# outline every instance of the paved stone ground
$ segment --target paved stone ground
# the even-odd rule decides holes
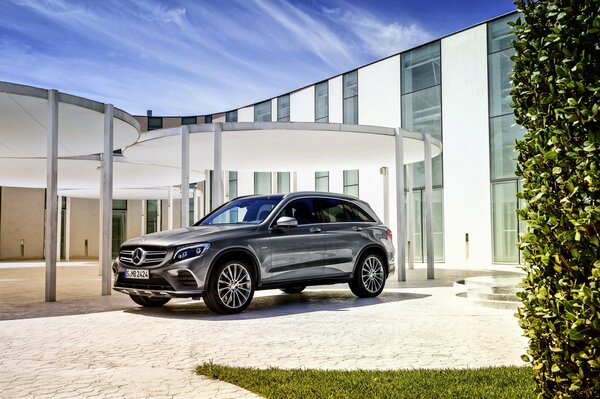
[[[252,394],[232,385],[193,375],[194,365],[207,361],[235,366],[340,369],[468,368],[504,365],[523,365],[520,356],[525,351],[526,343],[511,310],[485,308],[458,297],[449,285],[457,276],[490,274],[486,272],[446,271],[438,270],[438,280],[424,283],[423,270],[410,271],[407,284],[391,282],[380,298],[358,299],[343,285],[308,290],[300,295],[285,295],[275,291],[258,292],[247,312],[232,316],[215,316],[199,301],[176,300],[159,309],[139,308],[123,294],[102,297],[89,293],[89,285],[100,288],[95,267],[70,267],[60,271],[63,281],[58,292],[60,302],[42,303],[43,289],[37,298],[21,291],[28,280],[40,278],[40,271],[35,269],[0,269],[0,398],[39,397],[98,397],[257,398]],[[74,284],[87,276],[86,283]],[[70,296],[62,292],[70,289]]]

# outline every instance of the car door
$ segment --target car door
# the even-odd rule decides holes
[[[326,237],[326,247],[324,255],[323,277],[332,277],[346,275],[352,272],[357,257],[360,252],[367,244],[369,240],[363,231],[370,224],[359,217],[354,210],[355,205],[348,201],[334,198],[318,198],[317,207],[319,211],[319,216],[324,222],[323,224]]]
[[[295,218],[299,225],[295,227],[278,228],[274,225],[271,231],[271,263],[268,271],[270,275],[269,281],[274,282],[301,280],[321,277],[325,244],[325,238],[320,221],[318,220],[314,205],[314,200],[310,198],[301,198],[292,201],[286,205],[276,218],[274,224],[281,216],[287,216]]]

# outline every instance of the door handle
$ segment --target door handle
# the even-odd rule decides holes
[[[363,229],[363,228],[358,226],[354,226],[353,228],[352,226],[352,230],[357,231],[362,231]]]
[[[309,232],[314,233],[320,233],[322,230],[320,228],[316,227],[313,227],[309,229]]]

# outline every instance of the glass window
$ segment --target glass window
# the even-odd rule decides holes
[[[290,192],[290,172],[277,172],[277,188],[278,193],[284,194]]]
[[[330,191],[329,190],[329,172],[322,171],[320,172],[315,172],[315,191],[326,192]]]
[[[405,94],[420,90],[440,84],[441,80],[440,63],[440,41],[429,44],[405,53],[401,55],[402,63],[402,94]]]
[[[233,110],[235,111],[228,111],[226,114],[226,122],[237,122],[238,120],[238,114],[237,110]]]
[[[237,197],[238,195],[238,175],[237,171],[230,171],[229,174],[228,182],[229,186],[229,198],[232,199]]]
[[[161,117],[148,117],[148,129],[149,131],[163,128],[163,118]]]
[[[281,200],[283,196],[273,196],[265,198],[241,198],[228,203],[217,211],[209,215],[195,225],[201,225],[241,223],[246,224],[258,224],[265,220]]]
[[[502,116],[490,119],[490,134],[491,156],[491,176],[493,180],[509,178],[515,178],[516,162],[517,153],[515,150],[515,140],[523,138],[524,130],[520,125],[516,125],[513,114]]]
[[[290,94],[282,96],[277,98],[277,120],[282,122],[286,122],[290,121]]]
[[[347,208],[348,212],[352,216],[352,221],[363,222],[375,222],[375,220],[369,214],[369,213],[364,210],[356,204],[345,201],[343,202]]]
[[[352,195],[358,197],[359,195],[359,170],[344,170],[343,173],[343,182],[344,194]]]
[[[441,110],[441,88],[439,85],[433,87],[408,94],[402,96],[402,124],[405,129],[421,133],[427,132],[433,137],[439,140],[442,139]]]
[[[516,39],[513,29],[507,23],[516,21],[519,15],[518,13],[513,13],[497,20],[488,23],[488,51],[491,53],[512,47],[512,41]]]
[[[513,62],[509,59],[515,52],[514,48],[492,54],[488,56],[489,78],[490,112],[490,117],[506,114],[514,112],[510,106],[512,99],[510,94],[512,87],[510,79],[512,74]]]
[[[519,257],[517,245],[518,239],[518,227],[516,214],[517,204],[517,200],[516,196],[517,190],[517,181],[512,181],[492,184],[492,214],[493,236],[493,261],[501,263],[519,263]]]
[[[190,125],[197,124],[197,118],[196,116],[193,116],[189,117],[182,117],[181,120],[181,125]]]
[[[127,200],[113,200],[113,210],[127,210]],[[63,209],[66,209],[66,199],[67,198],[63,197]]]
[[[271,101],[270,100],[254,105],[254,122],[271,122]]]
[[[298,199],[291,202],[286,206],[278,216],[277,219],[284,216],[292,217],[296,219],[299,225],[318,223],[320,223],[316,213],[313,200],[309,198],[304,198],[302,199]]]
[[[204,121],[204,123],[212,123],[213,117],[212,115],[206,115]]]
[[[189,198],[188,209],[188,225],[193,225],[196,221],[194,216],[195,214],[194,210],[195,208],[195,198],[191,197],[193,198]]]
[[[327,223],[354,222],[354,223],[361,222],[374,222],[374,219],[358,206],[350,202],[337,199],[328,199],[322,198],[318,200],[318,214],[321,221]]]
[[[146,234],[153,233],[158,231],[158,200],[146,200]]]
[[[254,172],[254,194],[269,194],[272,192],[271,181],[271,172]]]
[[[328,122],[328,81],[324,81],[315,85],[315,122]]]
[[[358,124],[358,75],[357,70],[343,75],[343,123],[350,124]]]

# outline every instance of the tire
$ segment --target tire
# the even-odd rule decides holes
[[[365,298],[376,297],[381,293],[385,285],[385,268],[383,259],[378,255],[374,253],[367,253],[361,257],[355,270],[353,279],[349,282],[349,286],[352,292],[358,297]]]
[[[208,308],[216,313],[223,314],[233,314],[240,313],[248,307],[252,300],[254,293],[254,283],[251,269],[245,262],[234,260],[229,261],[217,266],[214,270],[209,281],[207,292],[204,296],[203,299]]]
[[[297,294],[303,291],[306,287],[307,286],[301,285],[297,285],[299,286],[292,286],[279,289],[284,293],[289,294]]]
[[[151,297],[135,295],[130,295],[130,297],[133,301],[139,305],[146,307],[158,307],[162,306],[167,303],[172,299],[168,297]]]

